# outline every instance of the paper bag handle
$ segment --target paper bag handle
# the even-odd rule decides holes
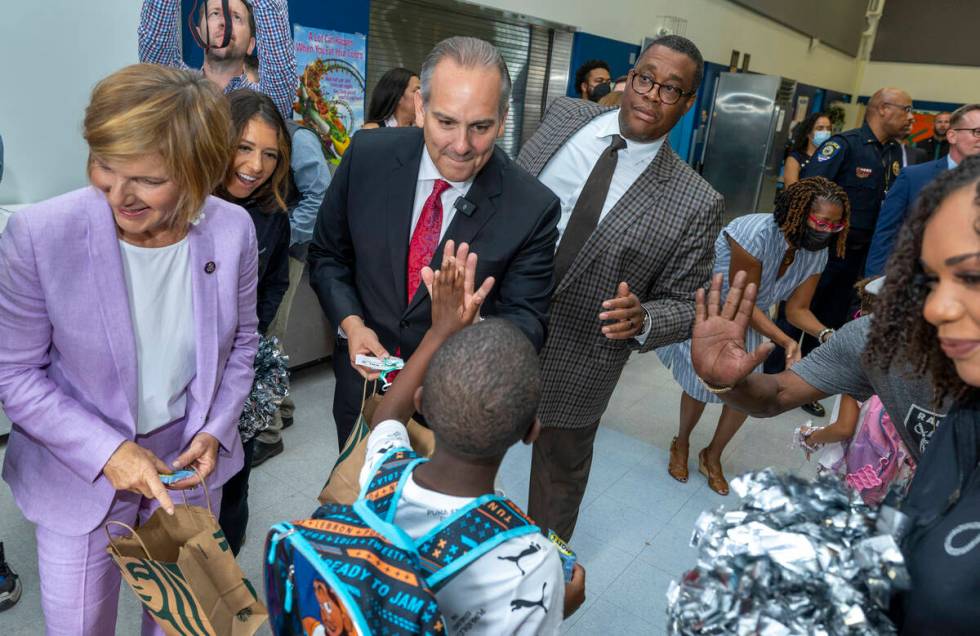
[[[377,380],[372,381],[367,379],[366,378],[363,385],[362,396],[362,400],[360,412],[363,412],[368,396],[368,392],[367,388],[369,383],[372,385],[372,389],[371,393],[372,395],[377,392]]]
[[[108,538],[109,544],[110,547],[117,556],[122,557],[114,544],[112,535],[109,531],[109,527],[112,525],[117,525],[129,531],[133,537],[135,537],[142,548],[148,559],[153,560],[153,558],[150,554],[148,549],[143,541],[139,536],[135,529],[123,522],[115,520],[108,520],[104,526],[104,530]]]
[[[204,478],[194,466],[189,468],[191,469],[199,479],[199,484],[204,492],[207,504],[207,508],[210,515],[214,518],[209,491],[206,485]],[[187,500],[187,489],[180,489],[184,502],[184,506],[190,506]]]

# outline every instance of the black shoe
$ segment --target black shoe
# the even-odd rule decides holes
[[[284,430],[292,426],[294,422],[293,417],[281,417],[282,425],[282,429]]]
[[[815,401],[810,403],[802,405],[800,408],[806,412],[816,417],[823,417],[827,414],[824,408],[819,402]]]
[[[253,454],[251,467],[256,467],[273,457],[282,453],[284,449],[282,439],[272,444],[268,444],[256,441]]]
[[[4,558],[3,548],[3,544],[0,542],[0,613],[12,607],[19,601],[22,591],[22,586],[17,574],[10,569]]]

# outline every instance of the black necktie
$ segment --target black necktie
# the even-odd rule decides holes
[[[578,254],[597,226],[600,214],[606,199],[613,174],[617,165],[618,151],[626,147],[626,142],[620,135],[613,135],[611,144],[602,152],[594,166],[578,198],[560,241],[555,257],[555,284],[560,283]]]

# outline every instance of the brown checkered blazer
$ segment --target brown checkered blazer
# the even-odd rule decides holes
[[[544,387],[539,416],[545,427],[578,428],[594,424],[603,414],[632,349],[641,352],[689,338],[694,316],[694,292],[708,282],[714,261],[713,244],[720,231],[724,199],[672,151],[666,140],[659,153],[597,227],[561,281],[557,281],[551,303],[548,339],[541,353]],[[537,177],[561,146],[594,117],[607,110],[583,99],[559,98],[550,108],[537,131],[519,153],[518,164]],[[620,281],[626,281],[652,317],[651,332],[642,347],[634,340],[609,340],[601,332],[598,316],[603,301],[613,296]]]

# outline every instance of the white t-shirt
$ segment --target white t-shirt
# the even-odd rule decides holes
[[[142,435],[183,417],[186,410],[186,390],[196,374],[196,342],[188,242],[186,238],[179,242],[162,248],[146,248],[119,241],[135,339],[138,369],[138,402],[137,433]]]
[[[557,634],[563,619],[564,601],[564,579],[561,561],[556,547],[541,534],[529,534],[509,539],[485,554],[459,573],[437,592],[436,596],[450,635]],[[416,541],[457,511],[472,502],[473,498],[452,496],[421,488],[410,474],[401,495],[394,522]],[[393,419],[378,424],[368,439],[366,462],[360,476],[361,487],[373,477],[375,465],[390,449],[411,447],[405,426]]]

